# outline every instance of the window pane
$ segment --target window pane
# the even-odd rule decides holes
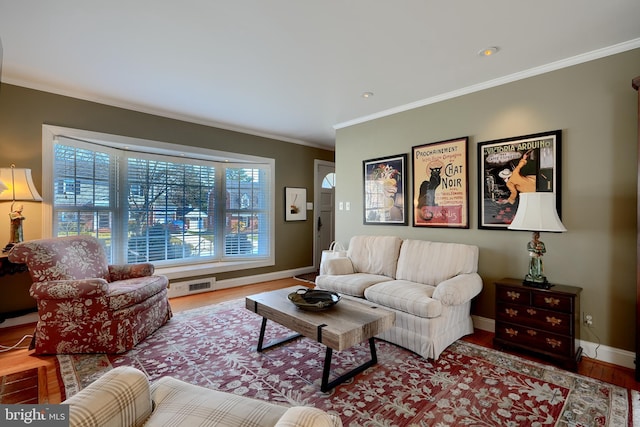
[[[115,160],[110,154],[59,144],[54,144],[54,152],[53,213],[54,217],[53,226],[54,236],[64,236],[78,234],[85,234],[92,235],[101,240],[105,247],[108,259],[112,260],[111,243],[113,221],[112,200],[115,165]]]
[[[113,218],[111,212],[85,211],[77,211],[59,210],[54,212],[54,228],[56,231],[55,237],[60,237],[74,235],[90,235],[99,239],[103,244],[109,262],[112,261],[111,243],[112,235],[112,226]]]
[[[332,173],[329,173],[323,178],[322,183],[322,188],[330,189],[335,187],[335,173],[331,172]]]
[[[209,225],[209,196],[213,194],[215,182],[215,167],[164,161],[129,158],[128,163],[128,202],[129,214],[128,237],[129,243],[128,260],[160,261],[194,257],[213,256],[215,236]]]
[[[225,183],[227,202],[227,210],[225,220],[225,256],[267,255],[269,249],[268,240],[269,222],[264,220],[269,206],[269,176],[265,169],[257,168],[226,168]]]

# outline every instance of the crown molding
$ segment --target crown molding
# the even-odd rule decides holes
[[[328,150],[335,151],[335,147],[320,144],[285,136],[272,134],[251,129],[199,118],[159,109],[156,109],[93,94],[81,93],[72,89],[67,89],[56,87],[46,83],[30,81],[9,76],[8,78],[3,78],[1,82],[7,84],[73,98],[137,112],[187,122],[250,135],[290,143]]]
[[[477,84],[411,103],[389,109],[334,125],[334,129],[340,129],[370,121],[447,100],[524,79],[598,59],[631,50],[640,47],[640,38],[575,56],[541,66],[532,68],[527,70]]]

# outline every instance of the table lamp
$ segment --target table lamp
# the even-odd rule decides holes
[[[14,206],[16,201],[42,201],[42,198],[36,189],[31,176],[31,170],[23,168],[16,168],[13,163],[10,168],[0,168],[0,189],[6,188],[0,192],[0,201],[12,201],[11,207],[10,218],[11,229],[10,234],[10,241],[2,252],[8,252],[15,244],[23,241],[23,231],[22,224],[25,218],[22,215],[23,205]]]
[[[567,231],[560,219],[557,213],[556,206],[556,197],[555,193],[547,192],[530,192],[519,194],[519,204],[515,215],[508,229],[515,230],[524,230],[533,232],[533,237],[527,246],[529,253],[529,271],[523,282],[523,285],[546,289],[551,287],[544,273],[542,258],[546,250],[544,243],[539,240],[540,232],[562,232]]]

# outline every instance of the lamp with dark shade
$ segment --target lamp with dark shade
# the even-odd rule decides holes
[[[10,236],[10,241],[2,252],[8,252],[15,244],[23,241],[23,231],[22,224],[25,218],[22,215],[23,205],[14,206],[16,201],[42,201],[42,198],[36,189],[31,176],[31,170],[23,168],[16,168],[13,163],[10,168],[0,168],[0,201],[12,201],[11,210],[9,214],[11,227]]]
[[[563,232],[568,231],[562,223],[557,213],[556,206],[556,194],[548,192],[519,193],[519,203],[515,217],[507,229],[516,230],[533,231],[533,237],[527,246],[529,253],[529,271],[523,282],[524,285],[547,289],[551,287],[544,273],[542,258],[546,250],[544,243],[539,240],[540,232]]]

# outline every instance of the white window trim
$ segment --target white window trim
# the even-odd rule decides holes
[[[191,158],[211,161],[255,163],[266,164],[271,168],[272,178],[270,183],[271,201],[273,213],[270,217],[270,253],[269,257],[254,260],[220,261],[192,263],[178,266],[162,267],[155,268],[157,273],[165,275],[170,279],[207,275],[229,271],[233,271],[263,267],[275,265],[275,159],[221,151],[137,138],[44,124],[42,128],[42,175],[43,183],[53,183],[53,148],[56,137],[61,136],[78,139],[122,150],[129,150],[176,156],[187,156]],[[42,238],[48,238],[53,236],[53,189],[51,185],[42,185]]]

